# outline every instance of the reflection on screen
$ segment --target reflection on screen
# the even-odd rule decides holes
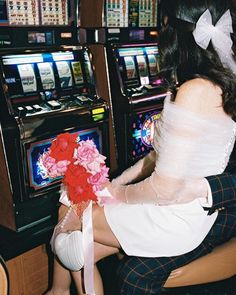
[[[39,160],[41,155],[49,149],[53,140],[56,137],[51,137],[53,138],[46,139],[39,142],[31,143],[31,144],[27,152],[28,160],[28,170],[30,186],[36,190],[50,186],[53,183],[60,181],[61,178],[53,179],[48,176],[45,170],[41,165]],[[90,128],[92,129],[81,130],[72,132],[78,134],[78,140],[86,140],[88,139],[93,140],[98,150],[102,153],[102,136],[101,131],[97,128]]]

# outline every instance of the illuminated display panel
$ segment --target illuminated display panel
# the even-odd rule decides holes
[[[157,46],[142,46],[138,47],[126,47],[116,48],[115,53],[116,60],[118,63],[117,70],[118,68],[123,84],[124,90],[130,87],[138,87],[142,85],[148,85],[146,84],[156,85],[160,84],[160,80],[157,78],[159,70],[159,54]]]
[[[21,0],[9,0],[7,1],[9,24],[11,25],[15,25],[19,26],[26,25],[38,25],[40,24],[39,17],[39,5],[38,1],[34,0],[27,0],[29,1]]]
[[[157,0],[130,0],[129,3],[129,26],[134,28],[147,27],[156,27],[157,25],[158,7]]]
[[[139,27],[156,27],[157,25],[157,2],[159,1],[153,0],[144,0],[146,1],[141,0],[140,2],[139,0]]]
[[[51,1],[45,0],[41,0],[41,17],[42,19],[41,24],[44,25],[68,25],[68,0],[49,0]]]
[[[135,113],[137,114],[132,115],[131,120],[131,138],[132,136],[130,151],[130,156],[132,160],[134,160],[143,156],[147,154],[152,148],[152,144],[154,132],[154,125],[160,117],[160,114],[161,110],[150,110],[150,111]]]
[[[0,25],[2,21],[4,25],[17,26],[65,26],[69,25],[72,21],[74,17],[73,13],[74,7],[74,0],[4,0],[0,0]]]
[[[40,156],[50,148],[52,142],[55,137],[36,142],[32,143],[31,142],[27,152],[28,168],[28,172],[29,184],[32,189],[37,190],[48,187],[53,184],[60,181],[61,178],[53,179],[49,177],[46,173],[44,169],[40,164]],[[103,154],[102,139],[102,131],[98,127],[94,127],[94,128],[75,131],[71,133],[76,133],[78,136],[77,140],[86,140],[88,139],[93,140],[98,150]]]
[[[50,45],[54,44],[54,32],[52,31],[42,32],[32,31],[28,31],[28,43],[31,44],[41,44]]]
[[[128,6],[128,0],[108,0],[104,2],[106,6],[105,8],[106,18],[106,26],[109,27],[128,27],[128,11],[129,13]]]
[[[11,55],[5,55],[0,58],[2,65],[6,87],[8,96],[13,104],[16,100],[18,102],[22,97],[22,101],[28,97],[32,96],[41,97],[45,95],[49,98],[58,99],[66,91],[72,95],[84,90],[89,89],[95,91],[93,72],[89,58],[86,50],[74,50],[74,51],[40,53]]]

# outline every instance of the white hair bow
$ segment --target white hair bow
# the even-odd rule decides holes
[[[212,23],[212,17],[210,11],[207,9],[200,17],[196,24],[193,34],[195,41],[201,48],[206,49],[211,41],[214,48],[218,54],[220,58],[223,65],[231,68],[231,70],[236,74],[236,64],[232,56],[232,47],[233,43],[230,34],[233,33],[232,22],[230,11],[228,10],[224,13],[218,21],[215,26]]]

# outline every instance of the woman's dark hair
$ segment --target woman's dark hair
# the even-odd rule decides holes
[[[212,45],[211,42],[206,50],[197,45],[192,34],[196,23],[201,15],[208,9],[212,16],[213,26],[217,22],[224,13],[229,9],[232,16],[233,22],[235,26],[235,0],[162,0],[161,5],[161,16],[163,23],[160,33],[159,40],[161,75],[168,83],[168,88],[174,92],[178,83],[181,84],[186,81],[197,77],[201,77],[209,80],[215,84],[220,86],[223,93],[222,95],[224,111],[236,120],[236,75],[230,70],[224,67]],[[235,42],[235,32],[231,39]]]

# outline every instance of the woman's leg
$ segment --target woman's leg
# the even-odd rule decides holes
[[[45,295],[69,295],[70,293],[71,276],[69,271],[62,266],[56,259],[54,259],[53,278],[53,284],[51,288]]]
[[[95,263],[101,259],[111,255],[119,252],[120,245],[118,241],[111,230],[106,220],[103,208],[97,205],[93,205],[93,224],[94,238],[95,242],[94,247]],[[70,294],[69,290],[71,282],[70,274],[68,270],[64,268],[56,261],[55,263],[54,270],[53,284],[52,289],[45,295],[65,295]],[[102,281],[99,272],[95,266],[95,285],[96,295],[103,295],[103,290]],[[82,287],[81,272],[72,272],[73,279],[74,279],[78,294],[83,294]],[[66,230],[81,230],[81,222],[78,217],[73,223],[74,224],[68,223],[66,225]],[[67,208],[62,205],[59,211],[59,221],[66,211],[67,213]]]
[[[113,254],[118,253],[118,249],[116,248],[105,246],[101,244],[95,242],[94,244],[94,248],[95,258],[94,256],[95,263],[97,262],[102,259]],[[103,290],[103,286],[102,279],[99,272],[97,267],[96,264],[95,264],[94,269],[94,279],[95,291],[96,295],[102,295],[104,294]],[[72,272],[72,274],[76,287],[78,294],[80,295],[84,294],[82,286],[81,272]]]
[[[120,245],[118,241],[111,230],[106,220],[103,208],[96,205],[93,205],[93,223],[94,241],[95,239],[94,248],[94,252],[95,258],[94,256],[95,263],[104,258],[111,255],[119,252]],[[95,289],[96,295],[104,295],[102,280],[96,265],[95,264],[94,273],[94,277]],[[78,273],[72,273],[77,289],[78,293],[80,294],[82,284],[81,277],[78,276]],[[74,229],[80,229],[79,221],[70,227]]]
[[[70,294],[71,276],[70,271],[69,271],[65,268],[54,258],[53,271],[53,280],[51,289],[46,293],[44,294],[47,295],[68,295]],[[65,215],[69,208],[64,205],[59,206],[58,215],[58,221],[60,221]]]
[[[104,208],[94,204],[93,209],[93,225],[94,241],[105,246],[111,247],[119,249],[120,245],[117,239],[111,229],[106,219],[104,211]]]

